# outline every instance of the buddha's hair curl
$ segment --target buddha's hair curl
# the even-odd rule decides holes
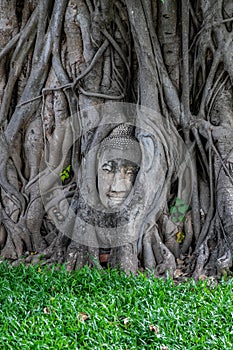
[[[100,153],[101,151],[102,150],[114,148],[112,149],[118,149],[124,151],[133,148],[134,150],[138,143],[138,147],[139,147],[139,143],[134,135],[134,128],[132,125],[126,124],[121,124],[116,127],[113,130],[108,137],[107,137],[101,142],[100,147]]]

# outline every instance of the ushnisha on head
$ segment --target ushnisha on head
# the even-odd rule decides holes
[[[140,146],[133,133],[133,126],[126,124],[121,124],[115,128],[114,128],[110,135],[101,142],[98,154],[98,162],[97,179],[99,196],[102,203],[106,208],[114,208],[120,206],[128,196],[131,191],[140,167],[141,159],[141,151]]]

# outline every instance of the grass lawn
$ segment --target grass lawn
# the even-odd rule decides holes
[[[26,350],[37,349],[114,349],[118,350],[149,349],[169,350],[176,349],[214,349],[218,350],[233,349],[233,280],[221,281],[216,285],[209,280],[197,282],[191,281],[177,285],[170,280],[166,281],[152,277],[147,278],[144,274],[137,276],[127,276],[114,270],[97,271],[86,268],[69,274],[63,267],[59,270],[28,266],[26,269],[23,265],[15,268],[7,267],[5,263],[0,263],[0,349]]]

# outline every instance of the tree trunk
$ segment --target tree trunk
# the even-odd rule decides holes
[[[104,0],[7,1],[0,0],[1,11],[0,32],[0,127],[0,254],[3,259],[36,263],[42,258],[44,263],[65,262],[69,270],[87,265],[118,267],[136,273],[138,269],[151,269],[158,276],[168,273],[175,277],[191,275],[197,278],[201,275],[218,275],[231,269],[233,248],[233,164],[232,138],[233,130],[232,86],[233,45],[232,38],[233,5],[231,0],[180,1]],[[124,170],[124,186],[131,186],[129,192],[117,189],[104,197],[101,193],[112,175],[112,181]],[[111,156],[101,169],[101,163],[107,151]],[[124,193],[124,201],[117,195]]]

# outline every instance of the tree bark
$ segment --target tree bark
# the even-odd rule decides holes
[[[231,269],[233,248],[232,224],[233,208],[233,145],[232,71],[233,57],[232,28],[233,12],[232,1],[180,1],[176,0],[154,1],[67,0],[19,2],[0,0],[0,148],[0,256],[15,262],[37,262],[43,258],[45,263],[66,262],[68,270],[87,265],[103,268],[108,265],[136,273],[138,269],[150,269],[160,276],[168,272],[174,276],[218,275]],[[142,160],[134,189],[135,198],[126,209],[127,215],[122,214],[123,221],[128,217],[128,228],[117,228],[114,234],[125,236],[135,233],[135,238],[121,245],[107,246],[102,239],[109,217],[92,209],[85,203],[85,211],[81,206],[83,193],[96,196],[96,159],[99,153],[94,151],[112,132],[116,124],[129,123],[135,126],[133,137],[141,146]],[[92,228],[101,245],[92,245],[82,240],[77,220],[81,209],[90,214],[88,221],[105,225],[104,229]],[[84,230],[90,234],[89,223],[85,221]],[[121,214],[116,214],[115,221],[119,220]]]

